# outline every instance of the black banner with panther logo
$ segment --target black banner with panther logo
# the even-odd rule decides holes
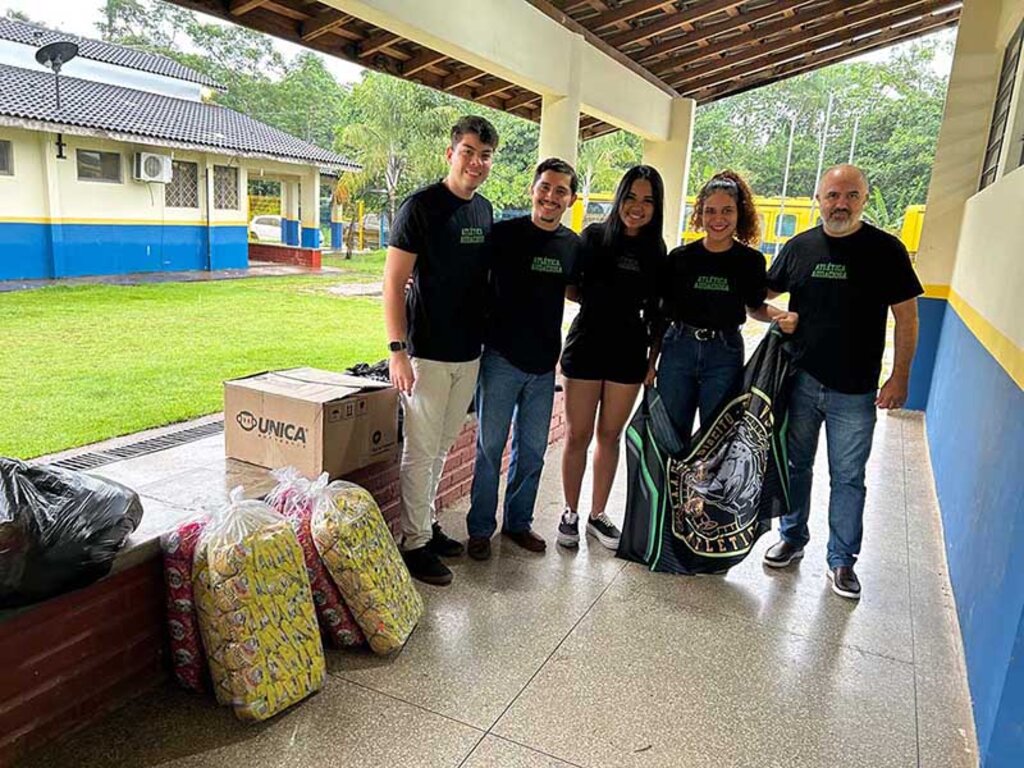
[[[721,406],[709,425],[700,429],[689,450],[677,433],[655,388],[648,388],[626,431],[628,476],[627,509],[617,556],[648,565],[652,570],[679,573],[723,572],[744,559],[759,537],[770,529],[770,520],[789,511],[789,486],[785,447],[785,408],[790,370],[782,333],[773,324],[745,367],[741,393]]]

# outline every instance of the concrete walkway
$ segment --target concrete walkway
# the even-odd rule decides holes
[[[245,724],[209,700],[189,695],[168,684],[25,761],[29,766],[217,766],[355,766],[539,768],[561,766],[698,767],[760,766],[965,768],[978,765],[960,641],[947,579],[939,519],[920,415],[880,416],[868,479],[869,491],[861,574],[865,594],[858,604],[832,595],[824,573],[826,480],[815,484],[811,544],[803,561],[783,572],[762,567],[761,556],[774,537],[765,536],[748,559],[723,577],[677,577],[646,572],[587,539],[576,552],[552,544],[560,508],[559,449],[550,451],[534,527],[549,539],[549,552],[538,557],[498,539],[491,561],[452,560],[456,580],[450,588],[421,587],[427,613],[401,654],[386,660],[366,653],[328,652],[330,676],[323,691],[265,724]],[[242,482],[254,496],[271,485],[264,471],[223,459],[222,437],[218,436],[96,470],[138,488],[146,506],[142,538],[191,509],[220,503],[228,487]],[[444,514],[441,521],[452,535],[465,536],[465,505]],[[622,467],[609,513],[621,520],[625,487]],[[818,457],[818,478],[825,478],[824,453]]]

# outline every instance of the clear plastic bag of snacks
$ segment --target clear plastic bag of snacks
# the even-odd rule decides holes
[[[218,702],[231,704],[240,720],[265,720],[321,688],[325,678],[325,660],[301,548],[290,524],[262,501],[244,500],[241,486],[232,490],[230,503],[210,520],[196,549],[193,580],[200,629]]]
[[[393,653],[404,645],[423,613],[423,604],[390,532],[372,495],[358,485],[343,480],[326,484],[325,479],[318,482],[313,494],[312,534],[318,550],[331,576],[374,652],[380,654]]]

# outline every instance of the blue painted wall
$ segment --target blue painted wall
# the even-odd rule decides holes
[[[52,277],[52,268],[50,234],[47,226],[40,224],[16,223],[0,223],[0,280]]]
[[[331,240],[330,244],[332,250],[342,250],[344,241],[343,236],[343,224],[340,222],[331,222],[330,236]]]
[[[281,225],[282,229],[282,243],[286,245],[298,246],[300,243],[300,222],[297,220],[282,219]]]
[[[208,268],[207,228],[199,225],[43,224],[0,224],[0,279],[26,279],[162,271],[202,270]],[[247,230],[245,226],[212,227],[212,269],[243,268],[248,264]]]
[[[305,248],[320,248],[320,244],[321,234],[319,229],[311,228],[302,228],[301,235],[301,246]]]
[[[927,408],[927,434],[944,527],[950,577],[956,599],[974,708],[980,755],[984,768],[1019,768],[1024,762],[1024,638],[1024,569],[1021,565],[1024,547],[1024,393],[967,327],[951,306],[945,311]]]
[[[907,404],[908,409],[925,410],[928,401],[947,303],[946,299],[930,298],[918,298],[919,329],[917,349],[912,363]]]

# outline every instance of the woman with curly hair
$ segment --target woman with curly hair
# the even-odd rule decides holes
[[[759,242],[759,224],[751,190],[744,179],[729,169],[716,174],[699,190],[690,223],[693,230],[704,231],[704,238],[669,252],[661,287],[664,315],[671,323],[663,336],[657,372],[658,391],[681,436],[688,437],[692,432],[695,413],[699,409],[701,425],[707,423],[722,402],[731,396],[739,386],[744,359],[744,344],[739,328],[748,315],[763,322],[777,321],[782,332],[789,333],[796,329],[798,315],[766,304],[766,272],[764,255],[753,246]]]

